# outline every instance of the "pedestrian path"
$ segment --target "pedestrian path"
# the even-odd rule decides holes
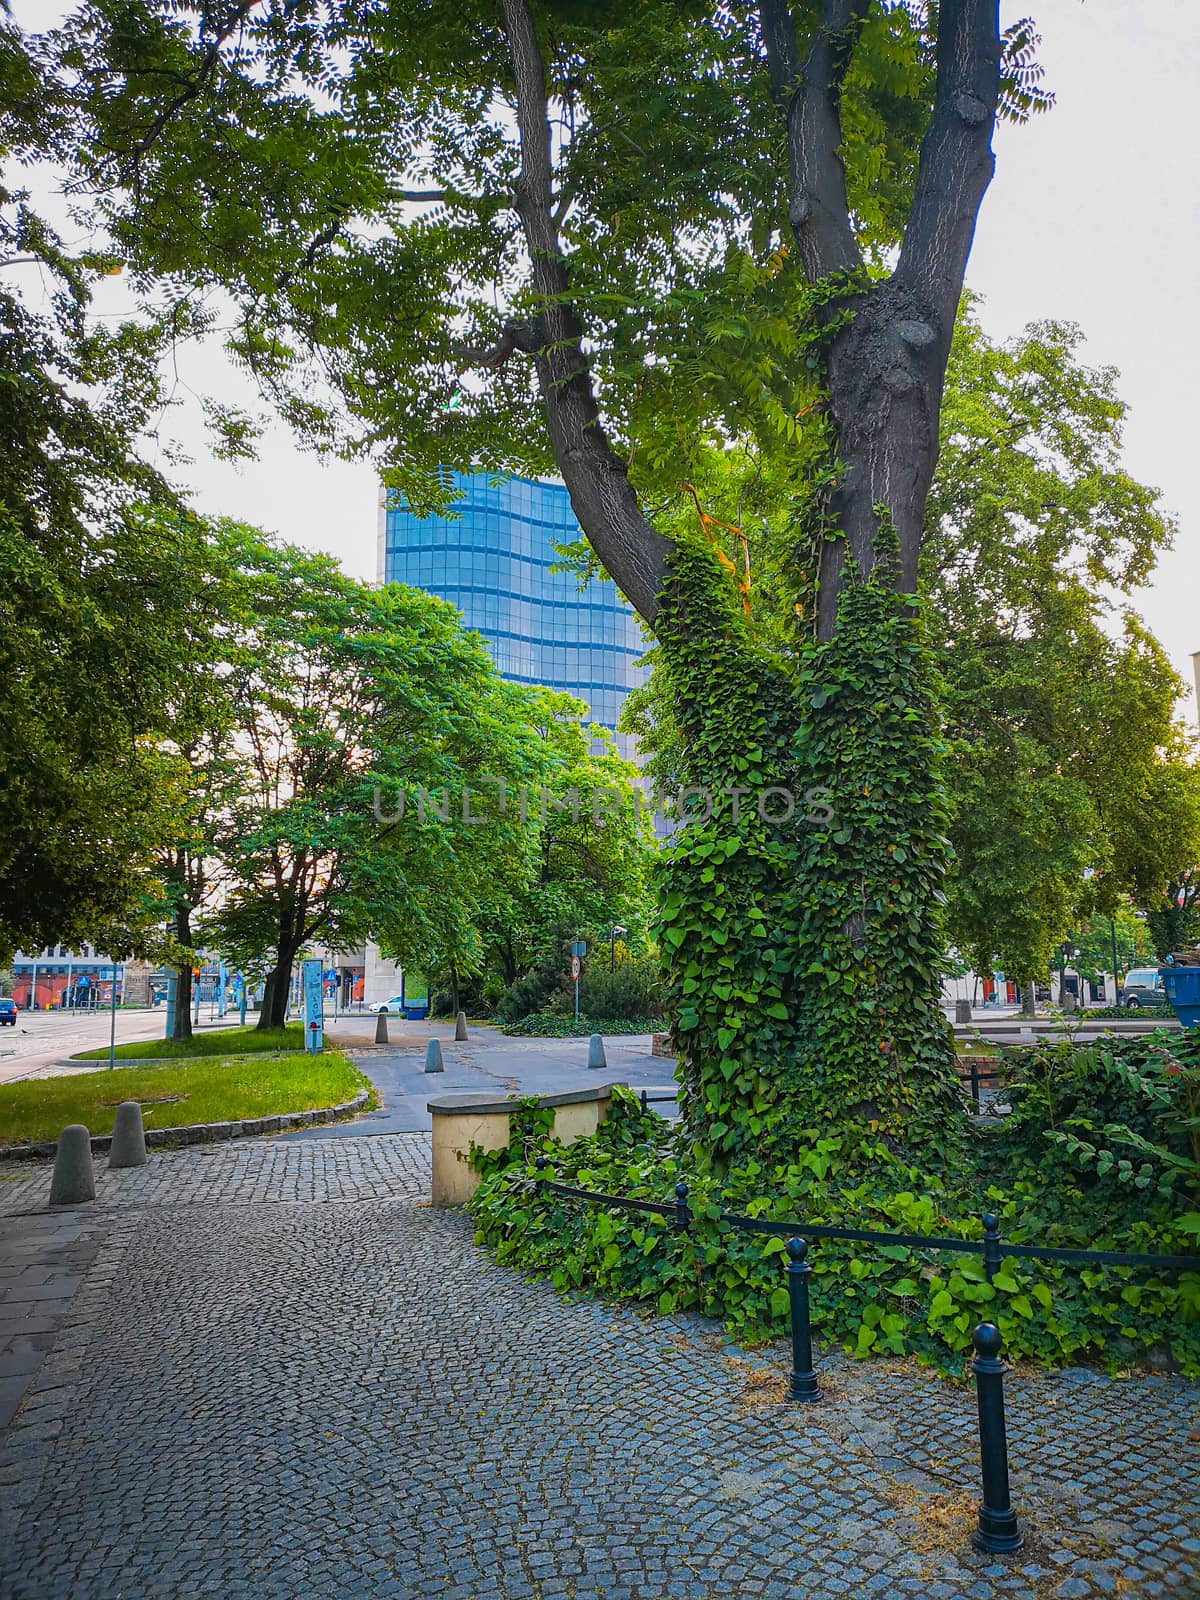
[[[76,1236],[59,1268],[79,1278],[58,1337],[0,1443],[0,1595],[6,1600],[167,1596],[257,1600],[731,1600],[875,1595],[930,1600],[1093,1600],[1117,1593],[1159,1600],[1194,1600],[1200,1589],[1194,1517],[1196,1387],[1165,1377],[1111,1380],[1086,1372],[1009,1378],[1009,1423],[1015,1499],[1030,1532],[1025,1551],[1003,1563],[968,1549],[977,1475],[973,1393],[904,1362],[825,1361],[826,1402],[806,1409],[782,1401],[783,1350],[741,1353],[712,1324],[557,1297],[548,1286],[497,1267],[473,1242],[470,1218],[427,1207],[427,1140],[414,1138],[205,1147],[157,1156],[143,1173],[103,1175],[98,1206],[46,1218],[10,1217],[7,1228],[59,1225]]]
[[[390,1197],[428,1189],[429,1136],[420,1134],[385,1138],[350,1137],[328,1142],[311,1139],[300,1142],[269,1138],[198,1145],[185,1150],[153,1150],[145,1167],[110,1171],[103,1156],[96,1159],[96,1206],[100,1209],[190,1204],[323,1203]],[[52,1163],[23,1161],[0,1162],[0,1215],[25,1214],[47,1208]]]

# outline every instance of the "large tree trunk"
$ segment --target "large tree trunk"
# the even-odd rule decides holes
[[[993,168],[991,138],[999,88],[999,0],[942,0],[936,14],[936,91],[896,270],[872,281],[856,240],[842,164],[841,94],[871,0],[759,1],[760,30],[773,93],[786,126],[788,217],[799,260],[829,315],[825,378],[837,478],[819,529],[816,642],[790,658],[770,658],[749,632],[715,558],[668,544],[645,520],[623,464],[607,444],[557,221],[545,70],[530,0],[501,0],[516,91],[522,162],[515,194],[539,310],[478,359],[494,366],[518,349],[533,354],[555,456],[581,526],[601,561],[658,636],[690,782],[722,795],[709,822],[682,830],[666,860],[662,939],[676,1024],[684,1117],[698,1157],[723,1167],[754,1156],[784,1155],[826,1130],[891,1142],[923,1157],[944,1150],[956,1117],[952,1045],[940,1004],[939,900],[946,861],[933,678],[904,596],[914,593],[926,497],[936,463],[942,383],[976,217]],[[834,817],[820,825],[737,810],[786,791],[802,813],[805,788],[829,789]]]
[[[170,1038],[177,1041],[187,1041],[193,1037],[192,1024],[192,959],[190,955],[176,967],[176,977]],[[190,925],[190,909],[185,906],[177,906],[174,917],[174,935],[179,944],[190,952],[192,944]]]
[[[818,638],[830,640],[837,625],[838,601],[847,581],[869,575],[875,564],[875,547],[881,516],[891,520],[900,555],[892,581],[902,594],[916,591],[925,505],[937,460],[942,383],[954,320],[944,326],[923,300],[889,279],[853,300],[854,320],[833,340],[828,361],[829,408],[835,424],[840,480],[830,499],[830,518],[843,537],[826,540],[821,547],[818,583]]]
[[[300,946],[299,942],[289,941],[280,948],[276,962],[266,977],[262,1004],[256,1028],[260,1030],[279,1030],[285,1027],[294,965]]]

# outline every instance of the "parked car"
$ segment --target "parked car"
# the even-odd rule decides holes
[[[1122,990],[1122,1001],[1125,1006],[1135,1008],[1142,1006],[1159,1006],[1167,1004],[1163,983],[1158,970],[1153,968],[1131,970],[1127,975]]]
[[[16,1025],[18,1010],[15,1000],[9,998],[0,998],[0,1025]]]
[[[405,1008],[406,1002],[403,996],[395,996],[380,1002],[373,1003],[367,1008],[374,1013],[401,1013]]]

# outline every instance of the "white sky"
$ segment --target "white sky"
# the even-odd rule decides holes
[[[1126,435],[1126,462],[1134,477],[1156,486],[1180,525],[1176,544],[1137,603],[1190,685],[1192,651],[1200,651],[1200,448],[1191,393],[1200,358],[1196,255],[1200,242],[1200,193],[1194,175],[1192,121],[1200,96],[1200,4],[1195,0],[1016,0],[1005,0],[1005,20],[1033,11],[1043,37],[1040,55],[1058,104],[1025,128],[1002,127],[997,136],[997,175],[985,201],[967,281],[985,299],[981,322],[992,337],[1007,337],[1035,318],[1062,318],[1079,323],[1088,339],[1083,359],[1120,368],[1120,393],[1132,408]],[[200,509],[272,529],[298,544],[334,553],[357,576],[375,577],[378,489],[370,466],[318,460],[300,449],[284,428],[270,428],[256,463],[234,466],[208,458],[195,406],[175,411],[168,424],[197,458],[185,474]],[[260,410],[247,384],[213,349],[192,354],[181,371],[187,385]],[[45,25],[44,0],[24,0],[17,12],[26,26]],[[116,282],[100,291],[118,311],[124,292]]]

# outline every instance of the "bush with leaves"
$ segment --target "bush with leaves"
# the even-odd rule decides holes
[[[595,1136],[562,1148],[545,1129],[528,1131],[495,1156],[471,1205],[479,1241],[517,1269],[546,1274],[561,1292],[587,1290],[648,1303],[662,1314],[689,1309],[719,1319],[743,1342],[782,1336],[788,1329],[784,1241],[735,1231],[719,1220],[722,1212],[809,1225],[821,1224],[979,1240],[981,1211],[995,1210],[1009,1242],[1167,1254],[1192,1253],[1197,1225],[1195,1175],[1176,1167],[1195,1146],[1200,1040],[1188,1040],[1162,1055],[1162,1041],[1115,1040],[1101,1050],[1028,1052],[1018,1062],[1013,1114],[1004,1128],[977,1133],[962,1164],[934,1173],[909,1166],[884,1140],[866,1131],[812,1139],[787,1164],[749,1158],[722,1175],[695,1169],[675,1128],[618,1089],[611,1116]],[[818,1337],[858,1356],[910,1353],[945,1370],[963,1370],[973,1326],[986,1316],[999,1324],[1008,1356],[1055,1365],[1093,1359],[1112,1369],[1145,1359],[1168,1362],[1190,1375],[1200,1374],[1200,1274],[1006,1259],[990,1284],[978,1255],[823,1240],[812,1248],[811,1298]],[[554,1195],[541,1187],[534,1163],[539,1152],[550,1162],[543,1176],[622,1197],[671,1202],[679,1179],[687,1181],[693,1223],[684,1236],[672,1231],[668,1219],[608,1209]],[[1131,1136],[1137,1142],[1132,1181],[1123,1174],[1118,1156],[1103,1168],[1060,1136],[1088,1115],[1111,1141]],[[1153,1168],[1153,1180],[1139,1187],[1140,1162]]]
[[[565,1000],[565,975],[563,958],[555,954],[544,959],[532,970],[506,987],[501,996],[498,1007],[498,1014],[506,1023],[513,1024],[535,1013],[565,1009],[562,1004],[550,1005],[552,999]]]
[[[1200,1207],[1200,1038],[1190,1031],[1179,1034],[1162,1030],[1150,1035],[1120,1040],[1110,1038],[1082,1051],[1066,1046],[1025,1051],[1012,1062],[1016,1082],[1011,1094],[1013,1109],[999,1134],[997,1153],[1016,1182],[1037,1176],[1085,1197],[1089,1211],[1104,1224],[1134,1219],[1156,1203],[1177,1212],[1183,1206]]]
[[[607,1035],[636,1035],[653,1033],[661,1027],[661,1019],[650,1017],[633,1017],[621,1019],[601,1019],[581,1013],[577,1019],[571,1012],[531,1013],[518,1021],[502,1024],[502,1031],[509,1036],[570,1038],[587,1037],[596,1033]]]
[[[580,985],[581,1008],[592,1018],[605,1022],[652,1018],[661,1018],[663,988],[657,960],[647,957],[635,957],[622,962],[611,971],[600,961],[585,968]]]

